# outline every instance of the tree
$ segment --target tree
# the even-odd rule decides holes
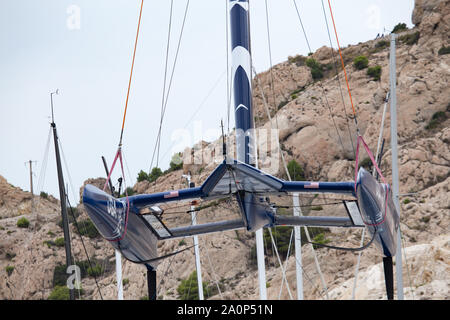
[[[404,31],[408,29],[406,24],[404,23],[398,23],[394,28],[392,31],[392,33],[398,33]]]
[[[153,182],[157,180],[159,177],[163,175],[163,173],[160,168],[156,167],[154,167],[148,176],[148,180],[149,182]]]
[[[169,165],[170,167],[169,171],[175,171],[183,168],[182,154],[180,151],[179,153],[175,153],[172,157]]]
[[[145,171],[141,170],[138,174],[137,181],[140,182],[144,181],[149,180],[149,176],[148,175]]]
[[[295,160],[293,159],[288,163],[287,167],[290,176],[293,181],[300,181],[304,180],[304,172],[302,168],[299,163]]]

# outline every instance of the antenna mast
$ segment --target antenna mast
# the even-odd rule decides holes
[[[249,0],[229,0],[229,7],[230,29],[231,32],[232,68],[231,76],[234,98],[234,104],[236,131],[236,157],[238,161],[257,167],[256,156],[256,147],[254,129],[254,122],[252,105],[251,62],[250,37],[249,6]],[[267,297],[265,269],[263,235],[263,230],[262,228],[255,231],[256,242],[260,299],[265,301]]]
[[[58,139],[56,125],[54,121],[53,104],[53,94],[59,94],[58,88],[56,91],[51,93],[51,99],[52,121],[51,126],[53,131],[55,150],[56,161],[58,177],[59,188],[61,209],[63,230],[64,232],[64,237],[66,257],[66,269],[73,265],[73,262],[71,254],[71,247],[69,229],[67,214],[66,193],[64,183],[63,173],[61,163]],[[70,300],[75,300],[74,288],[69,288]]]

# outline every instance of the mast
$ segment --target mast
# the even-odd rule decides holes
[[[255,166],[257,166],[256,157],[256,148],[254,130],[254,124],[252,104],[251,65],[250,34],[249,11],[249,0],[229,0],[229,6],[232,59],[232,70],[231,75],[234,98],[235,123],[236,127],[236,160]],[[259,229],[255,232],[256,240],[260,299],[266,301],[267,297],[264,256],[263,233],[263,229]]]
[[[63,227],[65,248],[66,258],[66,269],[73,265],[73,262],[71,254],[71,247],[69,229],[67,214],[66,195],[64,184],[64,181],[61,163],[57,131],[53,113],[53,100],[52,98],[53,94],[58,94],[58,89],[56,92],[52,92],[51,95],[52,122],[51,125],[53,133],[55,149],[56,161],[58,178],[60,198],[61,207],[62,223]],[[74,292],[74,288],[69,288],[70,300],[75,300]]]
[[[396,83],[396,33],[391,33],[390,68],[390,86],[391,102],[390,106],[391,120],[391,138],[392,160],[392,182],[393,200],[397,211],[400,216],[399,191],[398,157],[397,125],[397,106]],[[396,266],[397,296],[399,300],[404,300],[403,291],[402,262],[402,251],[401,242],[400,223],[397,235]]]

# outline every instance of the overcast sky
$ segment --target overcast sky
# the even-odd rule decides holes
[[[50,93],[58,88],[61,94],[54,96],[55,119],[74,190],[69,191],[71,202],[78,202],[79,188],[87,178],[105,176],[101,156],[105,156],[110,166],[118,144],[139,12],[140,0],[0,0],[0,173],[13,185],[29,190],[29,176],[25,161],[34,160],[34,193],[38,194],[43,190],[59,198],[53,142],[50,148],[44,182],[38,186],[38,178],[43,172],[44,153],[50,126]],[[160,166],[163,170],[167,168],[172,154],[183,149],[182,145],[213,139],[212,130],[219,130],[220,120],[227,120],[226,79],[226,0],[191,0],[173,80],[162,135]],[[145,0],[123,143],[128,181],[135,184],[137,173],[142,169],[149,170],[159,124],[163,85],[164,67],[169,19],[170,1]],[[378,33],[388,33],[400,21],[410,26],[414,0],[333,0],[332,4],[341,45],[355,44],[375,38]],[[285,61],[287,57],[308,52],[292,0],[268,0],[272,58],[274,64]],[[259,72],[269,69],[269,61],[264,0],[251,0],[252,55],[255,68]],[[296,0],[313,50],[329,43],[320,0]],[[169,59],[169,76],[172,68],[186,0],[175,0]],[[188,130],[184,141],[173,140],[173,135],[183,129]],[[66,183],[70,183],[66,172]]]

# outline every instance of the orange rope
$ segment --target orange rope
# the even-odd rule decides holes
[[[352,108],[354,116],[355,116],[355,122],[356,120],[356,111],[354,106],[350,88],[348,79],[344,62],[338,36],[336,27],[334,19],[331,5],[330,0],[328,0],[331,16],[336,37],[338,47],[341,61],[344,72],[346,82],[349,95]]]
[[[144,0],[141,1],[141,2],[139,18],[136,36],[132,61],[131,69],[128,87],[126,100],[124,113],[120,139],[119,146],[121,145],[125,122],[127,110],[129,95],[131,84],[132,77],[134,65],[136,49],[138,40],[140,26],[142,13],[143,4]]]

